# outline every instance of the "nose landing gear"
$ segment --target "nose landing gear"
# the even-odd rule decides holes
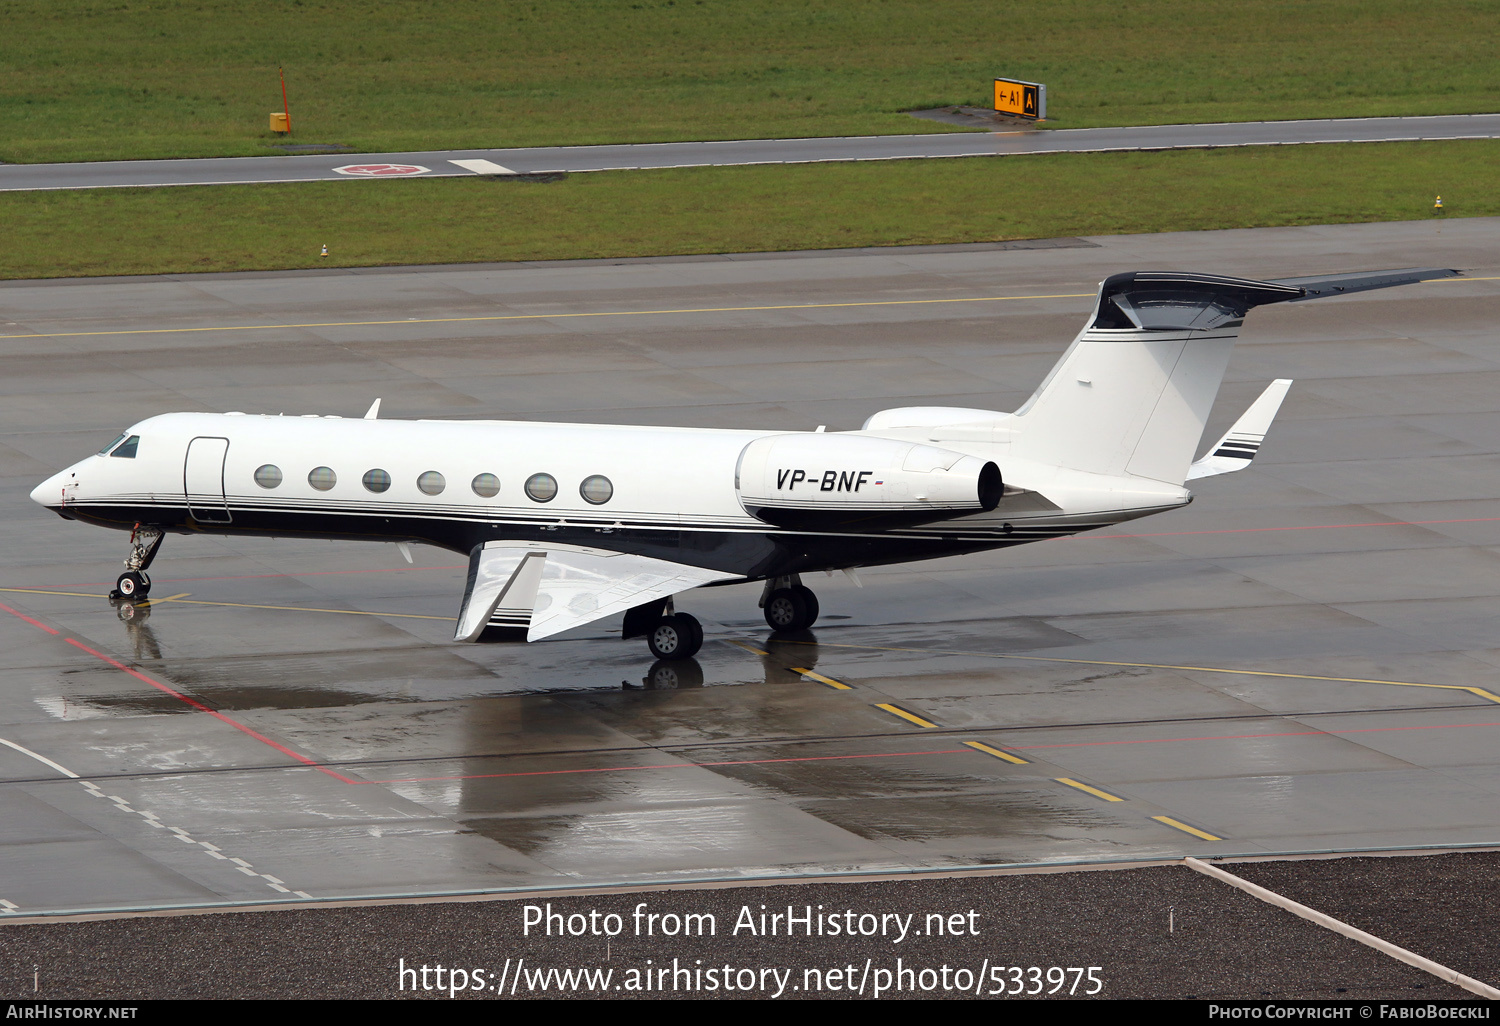
[[[794,632],[807,629],[815,622],[819,614],[819,604],[814,592],[801,584],[800,576],[794,574],[766,580],[761,603],[767,624],[776,632]]]
[[[110,599],[144,600],[150,594],[151,580],[145,572],[155,558],[164,538],[164,532],[158,528],[137,526],[131,536],[131,554],[124,562],[126,571],[119,576],[115,590],[110,593]]]

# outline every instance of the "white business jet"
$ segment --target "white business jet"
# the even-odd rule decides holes
[[[818,601],[800,575],[948,556],[1069,535],[1184,506],[1192,500],[1186,481],[1244,469],[1254,457],[1291,383],[1277,379],[1204,457],[1192,462],[1243,319],[1250,308],[1456,276],[1455,269],[1410,269],[1271,281],[1171,272],[1123,272],[1104,281],[1086,326],[1030,399],[1016,412],[918,406],[878,412],[852,433],[753,431],[492,421],[380,420],[378,398],[364,418],[173,413],[142,420],[94,455],[42,482],[31,498],[68,519],[131,532],[132,546],[114,597],[145,598],[151,585],[147,572],[167,533],[317,537],[389,542],[430,544],[468,555],[469,571],[454,640],[477,641],[521,634],[532,642],[623,611],[625,638],[644,636],[657,659],[682,659],[697,652],[704,636],[697,619],[674,608],[674,597],[695,587],[762,581],[761,607],[774,631],[802,631],[818,616]]]

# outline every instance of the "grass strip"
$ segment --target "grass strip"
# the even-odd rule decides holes
[[[1442,194],[1448,216],[1500,216],[1500,141],[1473,140],[1043,156],[590,173],[548,183],[478,178],[0,193],[7,245],[0,250],[0,278],[14,278],[644,256],[970,242],[1052,237],[1433,218],[1434,195]]]
[[[1488,0],[1276,0],[1118,2],[1114,0],[713,0],[430,0],[5,0],[6,44],[0,56],[0,160],[27,162],[268,153],[276,142],[344,144],[362,152],[584,143],[951,131],[901,112],[950,104],[989,105],[989,81],[1003,75],[1047,83],[1051,121],[1058,127],[1494,111],[1500,108],[1500,63],[1494,58],[1495,6]],[[268,113],[282,108],[277,66],[285,66],[294,133],[285,141],[269,133]]]

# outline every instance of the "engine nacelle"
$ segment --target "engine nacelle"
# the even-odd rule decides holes
[[[763,437],[743,449],[736,471],[736,485],[741,504],[748,513],[765,522],[788,529],[844,531],[912,526],[995,509],[1003,493],[1002,474],[995,463],[934,446],[858,435],[803,433]]]

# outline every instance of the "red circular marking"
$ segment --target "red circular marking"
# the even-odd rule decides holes
[[[337,173],[354,176],[402,176],[417,175],[430,172],[429,168],[417,165],[381,163],[377,164],[347,165],[332,169]]]

